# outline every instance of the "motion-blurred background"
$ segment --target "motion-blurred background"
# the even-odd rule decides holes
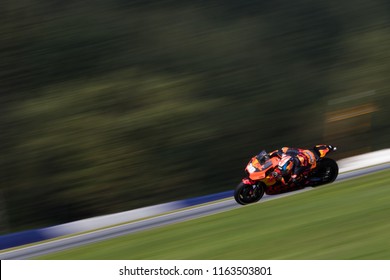
[[[386,0],[332,0],[328,1],[290,0],[199,0],[195,1],[177,0],[154,1],[146,0],[0,0],[0,7],[0,153],[1,186],[0,193],[0,234],[61,223],[234,188],[241,178],[246,162],[261,149],[271,150],[284,146],[310,147],[323,143],[336,145],[340,150],[333,155],[335,159],[388,147],[389,142],[390,36],[390,2]]]

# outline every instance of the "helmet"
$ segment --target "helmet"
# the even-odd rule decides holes
[[[269,157],[268,153],[264,150],[263,150],[256,156],[258,161],[259,161],[259,163],[263,165],[266,161],[268,161],[270,157]]]
[[[280,161],[278,165],[278,168],[281,172],[283,176],[289,175],[291,172],[294,165],[294,164],[293,160],[291,156],[284,155]]]

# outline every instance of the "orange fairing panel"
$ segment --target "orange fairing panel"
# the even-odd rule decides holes
[[[256,157],[253,157],[246,167],[246,171],[248,172],[250,179],[255,180],[261,180],[265,178],[266,176],[266,172],[271,169],[277,166],[277,165],[279,161],[277,158],[272,158],[266,162],[262,165],[259,162]]]
[[[268,186],[273,185],[275,184],[277,180],[276,179],[276,178],[272,176],[268,176],[266,177],[261,181],[264,183]]]

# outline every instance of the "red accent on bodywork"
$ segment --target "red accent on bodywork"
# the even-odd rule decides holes
[[[248,178],[243,178],[242,181],[244,184],[249,185],[255,185],[256,183],[256,182]]]

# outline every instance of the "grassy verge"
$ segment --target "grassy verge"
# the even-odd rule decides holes
[[[390,259],[390,170],[348,181],[334,184],[296,195],[263,203],[256,204],[198,219],[130,235],[45,256],[40,259],[237,259]]]

